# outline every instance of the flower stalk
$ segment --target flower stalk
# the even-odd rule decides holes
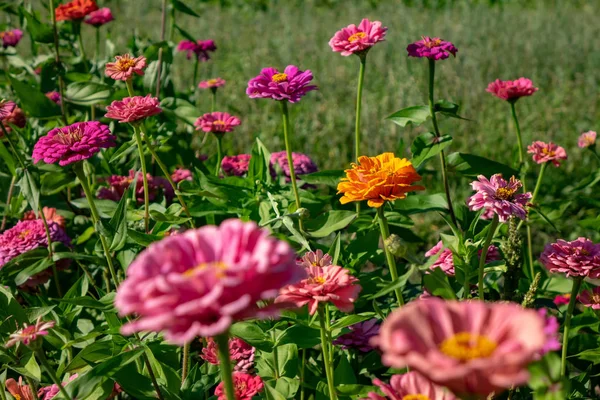
[[[143,178],[144,204],[144,220],[145,232],[148,233],[149,231],[149,196],[148,183],[147,170],[145,158],[143,145],[139,127],[137,125],[133,125],[134,132],[134,136],[136,141],[139,155],[141,165]]]
[[[358,55],[360,60],[360,64],[357,87],[356,107],[355,124],[355,141],[354,160],[357,161],[361,153],[360,149],[361,135],[360,127],[361,123],[362,96],[363,90],[364,79],[366,67],[366,53],[362,53]],[[360,202],[356,202],[356,210],[357,214],[360,214]]]
[[[325,313],[326,313],[325,308],[320,304],[318,308],[318,312],[320,327],[320,331],[321,343],[324,366],[328,387],[329,398],[333,400],[337,400],[337,395],[335,389],[333,372],[331,366],[330,343],[328,339],[328,330]]]
[[[382,207],[377,208],[377,217],[379,224],[381,237],[384,244],[386,240],[390,236],[388,224],[384,214],[384,206],[380,206]],[[394,255],[390,251],[387,246],[384,245],[384,249],[390,272],[391,277],[393,282],[398,281],[398,275],[397,268]],[[401,288],[396,288],[394,291],[397,301],[399,307],[404,306],[404,302]]]
[[[282,116],[284,139],[287,157],[290,173],[290,177],[294,194],[296,205],[296,209],[301,209],[301,203],[298,189],[297,185],[292,153],[290,141],[290,131],[289,112],[288,107],[286,101],[280,101],[282,113]],[[300,226],[302,230],[302,222],[303,221],[299,220]]]
[[[490,245],[498,226],[499,222],[499,218],[497,214],[494,214],[492,221],[489,226],[489,230],[487,235],[484,241],[482,250],[479,261],[478,276],[478,284],[479,298],[482,302],[484,299],[484,269],[489,248]]]
[[[572,317],[577,300],[577,296],[582,285],[583,277],[578,277],[573,280],[573,285],[565,318],[564,325],[563,338],[561,360],[561,377],[566,377],[566,361],[568,349],[569,335]]]
[[[35,350],[35,353],[38,359],[50,377],[53,383],[57,385],[61,394],[64,398],[69,400],[73,400],[71,396],[67,392],[63,386],[61,381],[57,377],[55,372],[50,365],[46,357],[40,344]]]
[[[232,371],[233,372],[229,351],[229,343],[228,332],[215,337],[214,339],[217,345],[221,372],[221,376],[225,391],[227,400],[236,400],[235,390],[234,388]]]

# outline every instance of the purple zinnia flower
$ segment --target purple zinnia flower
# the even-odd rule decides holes
[[[271,67],[262,69],[261,73],[257,77],[250,79],[246,93],[251,98],[270,98],[276,100],[286,100],[292,103],[298,102],[307,92],[318,89],[316,85],[309,85],[313,78],[311,70],[301,71],[297,67],[289,64],[282,73],[276,69]]]
[[[555,351],[561,349],[561,345],[558,339],[558,333],[560,326],[556,317],[552,315],[548,315],[548,310],[544,308],[538,310],[538,314],[545,319],[546,323],[544,330],[544,334],[546,332],[547,340],[541,352],[542,355],[547,353],[551,351]]]
[[[374,349],[369,343],[371,338],[378,335],[380,326],[377,319],[372,319],[349,326],[350,332],[342,335],[333,341],[333,344],[341,346],[344,350],[352,348],[357,349],[362,352],[368,352]]]
[[[315,163],[307,155],[300,153],[292,153],[293,165],[296,176],[316,172],[318,169]],[[274,167],[276,164],[281,168],[286,178],[286,182],[290,182],[290,170],[286,151],[271,153],[270,163],[272,168],[270,168],[272,177],[277,176]]]
[[[242,176],[247,173],[251,156],[252,155],[246,154],[238,154],[240,155],[228,156],[224,156],[222,160],[221,167],[225,175],[230,176]]]
[[[421,40],[411,44],[407,48],[408,56],[413,57],[423,58],[425,57],[432,60],[440,60],[448,58],[451,53],[454,57],[456,55],[457,49],[451,42],[448,42],[436,37],[432,38],[424,35]]]
[[[513,176],[508,182],[502,178],[502,174],[495,174],[489,180],[482,175],[478,175],[478,181],[475,181],[471,184],[476,193],[470,197],[468,205],[471,211],[476,211],[484,208],[487,211],[491,210],[498,215],[500,222],[506,222],[510,216],[514,216],[522,219],[526,218],[527,212],[524,207],[532,196],[529,192],[520,194],[516,194],[522,185],[520,181]]]

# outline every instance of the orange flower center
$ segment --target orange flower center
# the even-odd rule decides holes
[[[512,200],[514,197],[515,192],[516,194],[516,189],[514,189],[506,187],[501,187],[496,190],[496,198],[502,200]]]
[[[20,239],[24,239],[29,235],[30,231],[31,230],[25,230],[21,232],[20,232],[18,236],[19,236]]]
[[[18,394],[12,394],[13,397],[17,400],[21,400],[21,396]]]
[[[444,340],[440,346],[440,351],[450,357],[464,362],[480,358],[487,358],[493,354],[497,346],[495,342],[487,337],[482,335],[473,334],[468,332],[461,332]]]
[[[54,141],[64,145],[71,145],[75,143],[80,141],[84,135],[83,129],[74,129],[76,130],[65,132],[60,132],[54,136]]]
[[[218,278],[222,278],[225,276],[225,272],[227,268],[227,265],[221,261],[214,261],[216,262],[201,263],[194,267],[185,271],[183,274],[184,277],[192,277],[196,275],[196,274],[205,270],[212,267],[216,270],[216,275]]]
[[[581,255],[586,256],[590,256],[590,252],[584,249],[581,249],[580,252]]]
[[[408,395],[403,396],[401,400],[430,400],[430,399],[427,395],[421,394],[408,394]]]
[[[135,61],[134,59],[126,58],[122,58],[115,62],[115,67],[120,71],[127,71],[131,68],[135,66]]]
[[[211,124],[216,125],[222,125],[220,126],[226,125],[225,121],[221,120],[216,120]]]
[[[427,48],[431,48],[436,47],[441,45],[441,39],[431,39],[423,37],[423,43]]]
[[[215,79],[211,79],[206,82],[210,85],[214,85],[217,84],[217,80]]]
[[[348,38],[348,42],[352,43],[364,38],[367,36],[366,33],[362,32],[358,32],[352,35]]]
[[[280,83],[281,82],[287,81],[288,78],[287,74],[283,73],[277,73],[272,76],[272,82]]]
[[[543,154],[548,156],[550,157],[554,157],[556,153],[554,151],[550,150],[547,148],[543,148],[542,151]]]

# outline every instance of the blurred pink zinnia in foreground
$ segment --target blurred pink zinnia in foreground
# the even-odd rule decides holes
[[[368,395],[368,400],[458,400],[455,396],[444,388],[436,385],[417,372],[412,371],[401,375],[393,375],[390,380],[390,384],[387,384],[378,379],[373,379],[373,384],[377,386],[383,392],[384,396],[371,392]]]
[[[532,81],[529,79],[522,77],[513,81],[509,80],[503,81],[498,79],[488,85],[486,91],[501,99],[512,102],[516,102],[519,98],[532,95],[539,89],[534,87]]]
[[[233,366],[233,371],[247,373],[251,372],[254,366],[255,348],[239,338],[229,338],[229,353]],[[214,365],[219,365],[220,363],[218,356],[218,348],[216,343],[211,337],[207,341],[207,346],[203,348],[200,358]]]
[[[17,45],[20,41],[23,36],[23,32],[21,30],[17,29],[13,29],[8,31],[0,32],[0,39],[2,40],[2,44],[4,48],[11,47],[16,47]]]
[[[106,7],[104,7],[87,15],[84,20],[84,23],[97,27],[99,27],[114,20],[114,18],[110,9]]]
[[[426,58],[437,61],[438,60],[442,60],[448,58],[451,54],[455,57],[458,50],[451,42],[448,42],[436,37],[432,38],[424,35],[421,40],[411,44],[407,47],[408,57]]]
[[[578,299],[584,306],[589,307],[596,310],[600,310],[600,287],[596,287],[591,290],[586,290],[582,292],[578,297]]]
[[[201,89],[211,89],[215,90],[217,88],[224,86],[227,82],[221,78],[214,78],[205,81],[201,81],[198,86]]]
[[[495,174],[489,180],[482,175],[478,175],[478,179],[471,184],[476,193],[470,197],[468,205],[471,211],[476,211],[484,208],[487,211],[491,210],[498,215],[500,222],[506,222],[511,215],[521,219],[526,219],[527,212],[524,207],[532,196],[530,192],[519,194],[517,192],[522,186],[521,182],[513,176],[509,181],[504,180],[501,174]]]
[[[289,64],[282,73],[276,69],[271,67],[262,69],[260,74],[248,82],[248,86],[246,90],[247,95],[251,98],[270,98],[276,100],[284,100],[293,103],[298,102],[304,95],[313,90],[317,90],[317,86],[309,84],[313,78],[311,70],[302,71],[297,67]]]
[[[207,113],[197,119],[194,124],[197,130],[201,130],[205,132],[211,132],[217,134],[223,134],[227,132],[232,132],[235,127],[241,125],[241,120],[237,117],[224,112],[213,112],[211,113]]]
[[[146,66],[146,58],[142,56],[134,58],[128,54],[123,54],[125,55],[115,57],[116,61],[107,63],[105,67],[105,75],[115,80],[128,81],[134,74],[141,75],[145,75],[143,70]]]
[[[584,237],[581,237],[576,240],[570,242],[560,239],[555,243],[548,244],[540,256],[540,260],[544,267],[553,273],[564,273],[568,277],[588,277],[594,279],[600,278],[600,244],[596,244]]]
[[[41,317],[39,317],[34,325],[29,325],[25,323],[21,329],[14,333],[10,335],[8,340],[5,345],[7,347],[11,347],[18,343],[22,343],[28,345],[35,341],[40,336],[44,336],[48,334],[48,330],[54,327],[55,323],[54,321],[50,321],[46,322],[41,321]]]
[[[179,43],[177,47],[177,51],[186,52],[186,56],[188,60],[192,58],[195,55],[199,61],[207,62],[210,58],[209,52],[214,52],[217,48],[213,40],[197,40],[196,42],[188,40],[184,40]]]
[[[560,167],[560,160],[567,160],[567,155],[565,149],[551,142],[547,143],[540,141],[535,141],[528,147],[527,152],[533,155],[533,159],[536,163],[540,164],[550,162],[556,167]]]
[[[369,21],[369,19],[364,18],[358,26],[352,24],[340,30],[330,39],[329,44],[334,52],[339,52],[343,56],[348,56],[352,54],[359,54],[364,53],[377,43],[384,40],[387,31],[387,27],[382,27],[381,21]]]
[[[224,156],[222,160],[221,167],[224,174],[228,176],[242,176],[247,173],[249,166],[251,155],[247,154],[238,154],[240,155],[228,156]]]
[[[233,382],[236,400],[251,400],[259,393],[263,390],[264,385],[260,376],[256,376],[240,372],[233,372]],[[227,396],[226,396],[223,382],[220,382],[215,391],[215,396],[217,396],[217,400],[227,400]]]
[[[154,115],[161,113],[162,109],[160,108],[158,99],[149,94],[145,96],[126,97],[121,100],[115,100],[106,108],[107,112],[104,117],[117,120],[121,123],[134,123]]]
[[[450,276],[454,276],[455,274],[453,255],[452,251],[448,248],[444,249],[442,240],[440,241],[425,254],[426,257],[432,257],[438,254],[440,254],[436,261],[430,266],[430,269],[441,268],[444,273]],[[493,245],[490,245],[486,257],[486,264],[500,259],[500,254],[497,247]],[[481,249],[478,254],[481,255]]]
[[[578,147],[583,148],[585,148],[595,146],[597,137],[597,133],[594,131],[589,131],[581,134],[578,140]]]

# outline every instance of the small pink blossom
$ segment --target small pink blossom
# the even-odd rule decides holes
[[[105,75],[115,80],[127,81],[133,77],[133,74],[144,75],[144,69],[146,66],[146,57],[141,56],[134,58],[128,54],[115,57],[116,61],[107,63],[105,67]]]
[[[570,301],[571,294],[569,293],[567,293],[563,295],[558,295],[554,298],[553,302],[557,307],[563,305],[568,305]]]
[[[175,184],[185,180],[187,181],[191,181],[193,180],[192,176],[192,172],[190,170],[183,168],[178,168],[172,173],[171,178]]]
[[[478,180],[471,184],[476,193],[470,197],[468,205],[471,211],[476,211],[484,208],[487,211],[491,210],[498,215],[500,222],[506,222],[510,216],[514,216],[521,219],[525,219],[527,214],[525,206],[532,197],[531,193],[517,193],[522,186],[521,182],[513,176],[508,182],[502,178],[502,174],[495,174],[489,180],[482,175],[478,175]]]
[[[548,310],[544,308],[538,309],[538,314],[544,319],[545,323],[544,333],[546,334],[546,342],[539,355],[543,355],[549,352],[554,351],[561,349],[561,344],[558,339],[558,333],[560,326],[556,317],[552,315],[548,315]]]
[[[229,338],[229,353],[235,372],[241,372],[248,373],[252,371],[254,366],[255,348],[239,338]],[[216,343],[211,337],[207,341],[207,346],[203,348],[200,357],[204,360],[214,365],[218,365],[220,364],[218,356],[218,348]]]
[[[312,266],[323,267],[332,266],[332,257],[328,254],[319,249],[315,251],[306,252],[297,262],[301,267],[308,268]]]
[[[600,278],[600,244],[596,244],[584,237],[581,237],[576,240],[570,242],[560,239],[555,243],[548,244],[540,256],[540,260],[544,267],[552,273],[562,273],[569,277],[588,277],[594,279]]]
[[[15,126],[19,128],[25,127],[27,122],[25,115],[22,109],[16,106],[8,116],[2,119],[2,124],[4,125],[6,132],[10,134],[12,131],[12,127]],[[5,132],[0,131],[0,136],[1,138]]]
[[[98,28],[99,27],[114,20],[114,18],[110,9],[106,7],[104,7],[88,14],[84,19],[84,23],[91,25]]]
[[[338,52],[343,56],[348,56],[352,54],[359,54],[364,53],[377,43],[383,41],[386,35],[387,27],[383,27],[381,21],[375,21],[371,22],[368,18],[364,18],[358,26],[351,24],[335,33],[335,34],[328,43],[334,52]]]
[[[11,378],[7,379],[5,383],[6,388],[13,397],[18,400],[33,400],[34,398],[31,388],[23,383],[23,379],[20,375],[18,382]],[[4,390],[1,387],[0,390]]]
[[[439,241],[435,246],[425,253],[425,257],[432,257],[438,254],[440,254],[436,261],[430,266],[430,269],[441,268],[444,273],[450,276],[454,276],[455,274],[453,255],[452,251],[448,248],[444,249],[442,241]],[[500,260],[500,254],[497,247],[493,245],[490,245],[486,257],[486,264],[495,261]],[[479,250],[479,255],[481,255],[482,250]]]
[[[597,133],[594,131],[589,131],[581,134],[578,140],[578,146],[581,148],[593,147],[596,143]]]
[[[59,105],[61,104],[61,97],[59,92],[55,91],[52,91],[45,94],[45,96],[50,100]]]
[[[344,349],[357,349],[362,352],[368,352],[374,349],[370,343],[370,339],[378,335],[380,326],[377,319],[371,319],[366,321],[354,324],[348,327],[350,332],[342,335],[333,341],[333,344],[340,346]]]
[[[57,384],[52,384],[54,385],[47,386],[39,389],[37,393],[39,400],[51,400],[55,397],[60,393],[60,389]],[[64,387],[77,378],[78,374],[77,373],[70,376],[68,382],[62,382],[62,386]]]
[[[136,180],[135,196],[138,203],[143,203],[144,199],[144,195],[143,176],[141,171],[136,174],[136,170],[130,170],[128,176],[122,176],[114,175],[99,181],[105,181],[109,187],[101,187],[97,193],[97,198],[100,199],[112,200],[118,202],[122,197],[133,181]],[[174,192],[172,187],[166,178],[152,176],[149,172],[147,174],[148,189],[149,195],[149,201],[155,201],[162,193],[168,203],[174,198]]]
[[[424,35],[421,40],[411,44],[407,47],[408,57],[426,58],[437,61],[438,60],[442,60],[447,58],[451,55],[456,56],[458,49],[450,42],[448,42],[436,37],[432,38]]]
[[[42,210],[44,216],[48,222],[53,222],[57,223],[60,227],[64,229],[66,223],[65,219],[62,215],[58,214],[56,208],[46,207],[44,206]],[[22,220],[38,220],[38,213],[31,210],[24,213]]]
[[[16,104],[12,101],[3,99],[1,100],[0,101],[0,119],[3,120],[8,117],[12,114],[16,107]]]
[[[161,113],[162,109],[160,108],[158,99],[149,94],[145,96],[126,97],[121,100],[115,100],[106,108],[107,112],[104,117],[117,120],[121,123],[134,123],[154,115]]]
[[[247,173],[251,156],[248,154],[238,154],[240,155],[228,156],[224,156],[222,160],[221,167],[224,174],[228,176],[242,176]]]
[[[224,112],[214,112],[205,114],[197,119],[194,124],[197,130],[201,130],[205,132],[211,132],[217,134],[223,134],[227,132],[232,132],[235,128],[241,124],[241,120],[237,117]]]
[[[208,61],[210,58],[209,52],[214,52],[217,48],[213,40],[197,40],[196,42],[188,40],[184,40],[179,43],[177,47],[177,51],[186,52],[186,56],[188,60],[192,58],[195,55],[199,61],[203,62]]]
[[[14,333],[10,335],[8,340],[5,345],[7,348],[15,345],[18,343],[22,343],[27,346],[39,338],[37,337],[48,335],[48,330],[54,327],[55,323],[54,321],[50,321],[46,322],[41,321],[41,317],[39,317],[34,325],[29,325],[25,323],[21,329]]]
[[[368,400],[459,400],[451,393],[444,388],[433,383],[417,372],[412,371],[402,375],[392,375],[389,385],[378,379],[373,379],[373,384],[379,387],[385,396],[372,392],[368,393]]]
[[[252,398],[262,391],[264,386],[263,382],[260,376],[256,376],[240,372],[235,372],[233,375],[233,381],[235,393],[235,400],[252,400]],[[217,396],[217,400],[227,400],[223,382],[220,382],[215,391],[215,396]]]
[[[319,171],[313,160],[308,156],[302,153],[298,153],[292,152],[292,160],[296,176],[313,173]],[[290,169],[287,157],[287,152],[284,151],[271,153],[270,164],[270,171],[272,178],[276,177],[275,165],[279,166],[283,172],[287,182],[291,182],[290,173]]]
[[[533,95],[539,88],[534,87],[532,81],[529,79],[522,77],[513,81],[509,80],[503,81],[498,79],[488,85],[486,91],[501,99],[511,102],[516,102],[519,98]]]
[[[313,78],[311,70],[302,71],[297,67],[293,65],[288,65],[282,73],[276,69],[271,67],[262,69],[260,74],[248,82],[248,86],[246,90],[247,95],[251,98],[270,98],[276,100],[284,100],[294,104],[310,91],[317,90],[317,86],[309,84]]]
[[[0,32],[0,39],[2,40],[2,44],[4,48],[12,47],[16,47],[18,43],[19,43],[23,36],[23,32],[19,29],[7,30],[9,31]]]
[[[211,89],[215,90],[220,87],[223,87],[226,83],[226,81],[221,78],[217,77],[219,78],[215,78],[204,81],[201,81],[198,86],[201,89]]]
[[[578,299],[584,306],[589,307],[595,310],[600,310],[600,287],[595,287],[591,290],[586,290],[582,291],[578,298]]]
[[[540,141],[534,141],[527,149],[528,153],[533,155],[533,159],[536,163],[540,164],[550,162],[556,167],[560,167],[560,160],[567,160],[567,155],[565,149],[551,142],[547,143]]]

